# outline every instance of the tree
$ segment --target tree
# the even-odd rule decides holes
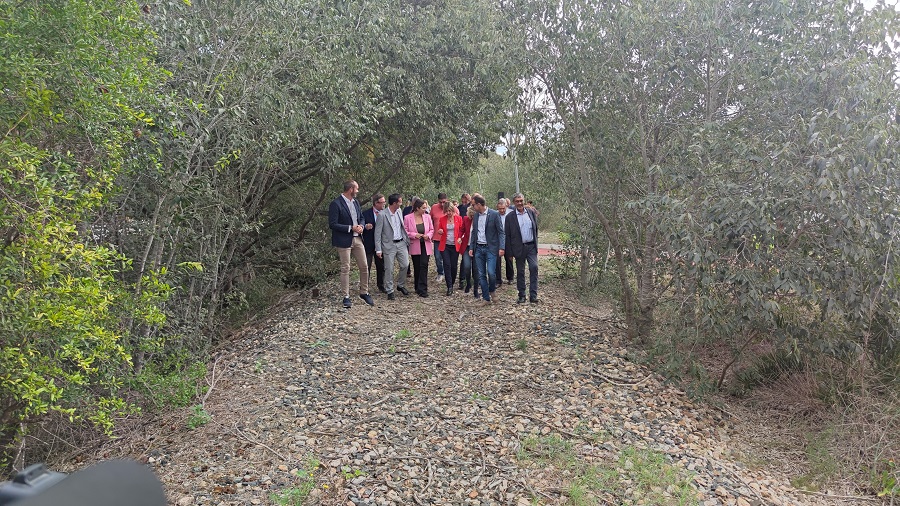
[[[0,445],[5,457],[26,424],[53,412],[86,419],[108,430],[113,416],[129,408],[119,395],[131,354],[121,324],[127,318],[155,324],[162,320],[156,305],[167,289],[155,279],[141,297],[135,297],[118,275],[129,268],[128,260],[87,233],[81,222],[102,205],[108,196],[114,179],[123,168],[137,132],[154,122],[141,108],[163,74],[151,63],[153,38],[141,22],[138,6],[131,1],[71,1],[59,2],[5,2],[0,7],[0,27],[5,39],[0,51],[0,79],[4,101],[0,102],[0,194],[0,365]]]

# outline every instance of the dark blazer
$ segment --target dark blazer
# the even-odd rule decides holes
[[[342,195],[340,195],[329,204],[329,227],[332,231],[332,247],[348,248],[352,246],[353,234],[351,230],[353,222],[349,208],[346,204]],[[360,219],[360,225],[365,226],[365,220],[358,202],[355,198],[352,202]]]
[[[511,214],[507,214],[505,224],[505,231],[507,238],[507,251],[514,257],[521,257],[526,254],[522,238],[522,234],[520,229],[516,210],[514,209]],[[525,211],[531,220],[532,236],[535,242],[537,241],[537,217],[533,210],[525,208]]]
[[[493,254],[499,255],[499,249],[505,249],[505,235],[503,227],[500,222],[501,218],[498,211],[489,208],[487,211],[485,231],[485,235],[487,240],[487,247]],[[469,242],[474,252],[478,247],[477,242],[479,222],[481,215],[476,212],[473,218],[472,233]]]
[[[365,226],[362,236],[363,243],[367,254],[373,254],[375,251],[375,225],[377,224],[373,206],[362,213],[366,224],[371,224],[373,225],[372,229],[366,229]],[[383,217],[384,210],[382,210],[379,215],[379,216]]]

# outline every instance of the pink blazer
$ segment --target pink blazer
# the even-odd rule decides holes
[[[411,213],[404,217],[404,226],[410,238],[410,244],[409,251],[410,255],[418,255],[423,254],[420,248],[420,239],[413,239],[418,233],[415,220],[415,213]],[[424,254],[433,255],[433,248],[432,239],[434,227],[430,216],[426,214],[423,217],[423,221],[425,233],[425,242],[426,250]]]

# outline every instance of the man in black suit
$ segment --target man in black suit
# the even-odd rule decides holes
[[[524,266],[527,261],[529,272],[529,299],[531,303],[537,303],[538,277],[537,246],[538,233],[537,228],[537,215],[533,210],[526,207],[524,196],[520,193],[516,193],[513,198],[514,212],[507,212],[504,229],[506,236],[506,248],[510,251],[516,262],[518,298],[517,302],[522,303],[526,302],[525,289]]]
[[[372,196],[372,207],[363,212],[363,216],[366,224],[363,234],[363,242],[366,254],[367,262],[367,273],[371,274],[371,267],[374,260],[376,268],[377,287],[380,292],[386,293],[384,282],[384,274],[385,270],[383,258],[376,256],[375,235],[375,227],[380,214],[384,210],[386,199],[382,194],[378,193]]]
[[[352,305],[349,293],[349,276],[351,257],[355,260],[360,273],[359,295],[369,306],[374,306],[374,301],[368,292],[368,272],[366,266],[366,259],[365,248],[362,241],[362,235],[365,229],[365,221],[359,204],[355,197],[358,193],[359,187],[355,181],[346,181],[343,186],[343,193],[331,202],[329,209],[329,227],[332,232],[332,245],[337,249],[341,263],[340,283],[343,294],[343,306],[349,309]]]

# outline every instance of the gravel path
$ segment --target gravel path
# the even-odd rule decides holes
[[[107,446],[103,457],[127,456],[149,463],[164,481],[172,504],[272,504],[272,495],[312,485],[306,504],[373,505],[400,504],[679,504],[726,505],[793,504],[838,504],[792,490],[784,475],[745,467],[729,458],[729,415],[691,402],[685,394],[626,358],[622,327],[610,307],[585,307],[560,286],[543,286],[540,304],[516,305],[514,288],[503,285],[493,306],[475,307],[471,295],[402,297],[390,302],[380,293],[373,308],[357,302],[350,311],[340,308],[334,292],[313,299],[298,295],[269,320],[246,330],[219,354],[214,369],[213,388],[204,403],[212,421],[191,431],[186,426],[190,410],[170,414]],[[670,473],[675,477],[660,485],[651,479]]]

